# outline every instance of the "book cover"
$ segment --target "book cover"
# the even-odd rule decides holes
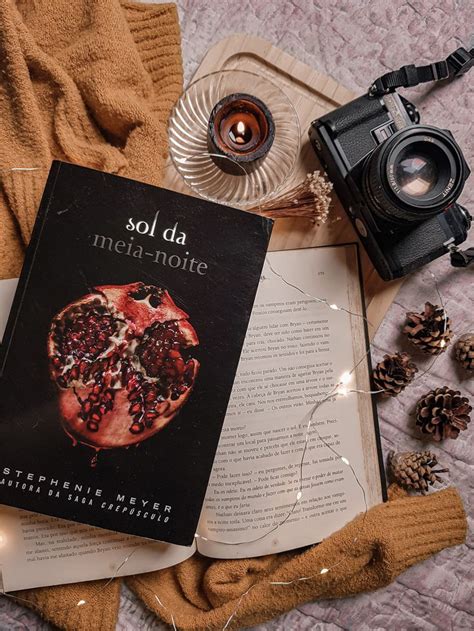
[[[190,546],[195,532],[273,224],[265,218],[87,168],[53,162],[2,345],[0,391],[0,503],[167,542]]]

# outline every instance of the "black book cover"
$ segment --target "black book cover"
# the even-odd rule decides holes
[[[54,161],[49,176],[2,346],[0,390],[0,503],[172,543],[190,545],[195,532],[271,232],[272,222],[262,217],[90,169]]]

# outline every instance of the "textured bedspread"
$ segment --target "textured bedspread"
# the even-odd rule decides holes
[[[358,92],[367,88],[370,80],[405,63],[425,63],[443,58],[457,46],[468,43],[474,32],[474,3],[469,0],[381,0],[374,2],[360,2],[356,0],[296,0],[281,2],[269,0],[222,0],[215,2],[200,0],[179,0],[186,79],[190,78],[208,48],[220,39],[236,32],[244,32],[259,35]],[[343,600],[309,603],[276,620],[255,628],[259,631],[358,629],[363,630],[384,629],[449,630],[474,629],[474,600],[472,596],[474,563],[471,511],[469,543],[446,551],[408,571],[389,587],[374,593]],[[468,380],[462,375],[449,351],[436,361],[429,372],[401,397],[379,404],[379,411],[384,451],[421,448],[410,414],[418,397],[433,387],[445,384],[458,387],[474,400],[474,379]],[[451,129],[474,169],[474,69],[469,76],[437,89],[422,88],[414,91],[425,122]],[[373,348],[373,358],[376,362],[385,352],[408,348],[399,331],[406,311],[420,309],[425,301],[439,302],[434,280],[426,268],[409,278],[404,284],[377,334]],[[474,271],[454,271],[444,259],[430,265],[457,335],[474,327]],[[473,505],[473,456],[474,426],[457,440],[444,442],[437,450],[444,464],[450,468],[450,479],[461,491],[467,508]],[[167,629],[124,588],[118,630],[162,630]],[[0,598],[0,631],[52,629],[35,615],[4,598]],[[474,213],[474,176],[463,193],[462,202]],[[416,355],[420,368],[430,363]]]

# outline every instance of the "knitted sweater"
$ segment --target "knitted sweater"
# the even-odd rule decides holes
[[[0,222],[0,278],[18,276],[22,260],[22,246],[28,242],[51,160],[59,159],[157,184],[160,180],[167,151],[167,122],[170,110],[182,90],[182,74],[179,27],[175,5],[146,5],[116,0],[19,0],[15,5],[12,0],[0,0]]]
[[[18,275],[24,247],[28,242],[51,158],[57,158],[155,183],[159,183],[166,153],[166,124],[170,109],[180,92],[182,80],[177,16],[174,5],[142,5],[116,0],[19,0],[15,6],[11,0],[0,0],[0,279]],[[197,555],[175,567],[126,579],[130,587],[156,615],[184,630],[214,629],[233,628],[257,624],[310,599],[347,596],[387,585],[403,570],[446,547],[462,543],[466,535],[466,520],[460,497],[453,488],[424,497],[408,498],[398,490],[395,498],[361,516],[320,544],[305,551],[234,561],[214,561]],[[72,631],[111,631],[116,627],[121,581],[116,579],[18,592],[19,603],[32,607],[58,627]]]

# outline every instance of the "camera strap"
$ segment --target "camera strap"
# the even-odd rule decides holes
[[[467,267],[474,263],[474,247],[469,248],[463,251],[454,246],[450,251],[450,255],[451,265],[454,267]]]
[[[403,87],[412,87],[422,83],[450,79],[463,75],[474,66],[474,47],[469,50],[461,47],[452,53],[444,60],[424,66],[406,65],[397,70],[385,74],[376,80],[369,89],[370,96],[381,96],[393,92],[398,88]]]

